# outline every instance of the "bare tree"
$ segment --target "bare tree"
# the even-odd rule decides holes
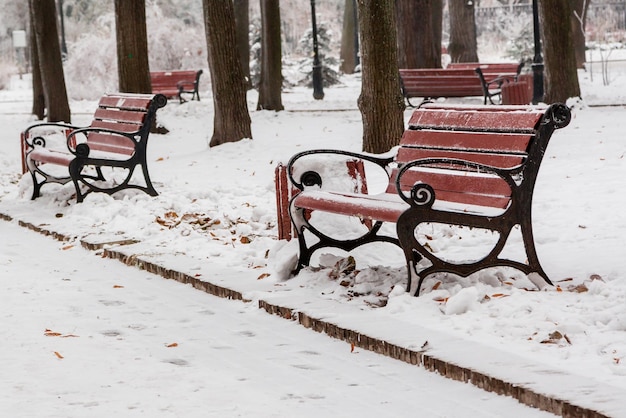
[[[570,17],[572,13],[569,0],[554,0],[550,1],[538,1],[543,44],[544,48],[545,75],[544,82],[545,89],[544,101],[547,103],[566,102],[568,98],[580,96],[580,88],[578,79],[574,49],[572,39]]]
[[[213,0],[203,0],[203,6],[208,57],[214,105],[214,130],[209,145],[214,146],[229,142],[235,142],[245,138],[252,138],[251,121],[248,111],[246,96],[247,90],[247,82],[238,58],[233,5],[231,1]]]
[[[147,33],[146,26],[145,0],[115,0],[115,12],[119,91],[133,93],[151,93],[151,85],[148,58]]]
[[[262,19],[261,38],[261,69],[259,89],[259,101],[257,105],[257,110],[271,110],[280,111],[284,109],[281,96],[282,78],[282,69],[281,26],[279,0],[261,0],[261,15]]]
[[[345,0],[340,53],[341,63],[340,70],[345,74],[353,74],[359,62],[358,55],[358,42],[357,19],[356,7],[355,0]]]
[[[397,24],[398,52],[398,64],[400,68],[441,68],[442,13],[442,0],[395,0],[395,8]]]
[[[71,116],[63,71],[61,51],[57,27],[57,14],[54,0],[30,0],[30,6],[32,17],[32,29],[34,33],[37,52],[39,73],[43,90],[45,105],[47,109],[47,121],[52,122],[63,121],[67,123],[71,123]]]
[[[477,47],[477,43],[474,2],[470,1],[449,1],[449,7],[450,29],[450,41],[448,45],[448,51],[451,58],[451,62],[478,62]]]
[[[357,102],[362,115],[363,125],[363,151],[377,153],[385,152],[394,146],[398,144],[404,130],[403,113],[405,107],[400,87],[396,44],[397,46],[396,26],[393,2],[386,0],[357,0],[360,38],[361,42],[362,78],[361,92]]]

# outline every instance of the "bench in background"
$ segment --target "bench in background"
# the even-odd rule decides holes
[[[447,69],[399,69],[400,74],[402,93],[410,107],[415,107],[410,101],[411,98],[421,98],[424,100],[441,98],[483,96],[485,104],[489,103],[494,104],[493,97],[500,95],[500,85],[496,82],[481,80],[475,69],[455,68]]]
[[[545,108],[526,106],[441,106],[427,104],[414,111],[398,148],[386,155],[376,155],[337,150],[309,150],[293,155],[287,166],[287,173],[293,185],[301,191],[291,199],[290,215],[298,236],[300,250],[297,270],[310,264],[313,253],[323,248],[337,248],[348,251],[372,242],[388,242],[400,246],[404,253],[408,270],[407,290],[418,296],[424,279],[432,274],[449,273],[464,277],[486,268],[497,267],[512,267],[526,274],[534,283],[538,283],[537,276],[548,284],[552,284],[539,262],[533,239],[531,216],[533,190],[542,158],[553,131],[568,125],[571,115],[566,105],[555,104]],[[480,228],[497,233],[497,242],[487,255],[477,260],[456,262],[440,258],[414,236],[417,227],[425,222]],[[389,177],[387,188],[383,193],[375,195],[327,190],[326,183],[334,179],[324,179],[317,168],[321,167],[320,161],[314,161],[308,169],[307,159],[330,158],[331,155],[371,162],[384,168]],[[372,226],[357,237],[348,239],[317,228],[309,215],[312,210],[373,220]],[[511,231],[519,225],[526,257],[524,261],[513,260],[501,254]],[[396,223],[396,236],[381,232],[382,224]],[[428,259],[430,266],[420,267],[422,259]]]
[[[42,186],[49,183],[65,184],[72,180],[76,190],[77,202],[82,202],[86,194],[93,191],[111,194],[124,189],[139,189],[153,196],[157,195],[149,176],[146,157],[147,144],[151,126],[155,121],[157,110],[167,104],[167,98],[163,95],[128,94],[118,93],[104,95],[100,100],[90,126],[84,128],[62,123],[41,123],[30,126],[21,135],[22,157],[23,170],[30,172],[33,182],[33,190],[32,199],[39,197]],[[111,183],[102,168],[119,169],[126,177],[120,182]],[[133,182],[132,177],[137,167],[143,176],[143,184]],[[56,133],[57,144],[52,144]]]
[[[200,99],[198,90],[200,77],[203,71],[201,70],[178,70],[176,71],[150,72],[152,89],[153,94],[161,94],[169,98],[178,98],[181,103],[185,102],[184,94],[191,94],[191,100],[195,99],[199,101]]]

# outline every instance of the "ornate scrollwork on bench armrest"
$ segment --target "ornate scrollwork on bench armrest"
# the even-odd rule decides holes
[[[376,154],[360,153],[348,151],[328,149],[318,149],[305,151],[298,153],[291,157],[286,168],[287,174],[291,183],[300,190],[304,190],[304,186],[312,186],[316,185],[321,187],[323,181],[321,175],[316,171],[312,170],[308,170],[301,174],[297,180],[294,177],[294,166],[297,160],[307,156],[324,154],[341,155],[359,160],[368,161],[373,163],[379,166],[385,170],[389,177],[388,167],[394,160],[397,151],[394,149],[384,154]]]
[[[566,127],[570,123],[571,119],[571,111],[569,107],[564,104],[560,103],[556,103],[551,105],[547,111],[546,111],[544,119],[544,123],[548,124],[552,124],[556,129],[560,129]]]

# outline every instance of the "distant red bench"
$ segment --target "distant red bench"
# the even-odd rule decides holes
[[[201,70],[179,70],[175,71],[150,72],[152,89],[153,94],[161,94],[169,98],[178,98],[181,103],[185,102],[184,94],[191,94],[191,100],[195,99],[200,100],[198,89],[200,77],[203,71]]]
[[[410,101],[411,98],[421,98],[425,100],[437,98],[484,96],[484,104],[490,103],[494,104],[493,97],[500,94],[499,84],[490,84],[484,85],[474,69],[445,69],[400,69],[401,85],[403,95],[410,106],[415,107]]]
[[[409,105],[413,106],[409,99],[419,97],[426,99],[436,98],[484,96],[484,104],[490,103],[494,104],[493,98],[502,94],[500,89],[504,82],[515,80],[523,67],[523,63],[498,63],[492,64],[470,63],[451,63],[446,68],[430,69],[400,69],[400,73],[403,95]]]
[[[39,197],[42,186],[49,183],[65,184],[72,181],[75,187],[77,202],[82,202],[86,194],[93,191],[111,194],[124,189],[139,189],[152,196],[158,195],[149,178],[146,155],[147,144],[151,126],[155,120],[157,110],[167,104],[165,95],[135,94],[105,94],[100,100],[92,121],[89,127],[80,127],[62,123],[40,123],[31,126],[21,133],[22,159],[23,172],[30,172],[33,182],[33,190],[32,199]],[[104,172],[103,168],[115,169],[126,177],[121,181],[111,181],[106,176],[113,174],[112,170]],[[133,175],[137,167],[143,175],[143,184],[134,180]]]
[[[309,150],[293,155],[287,166],[287,173],[293,185],[300,190],[290,201],[290,216],[298,236],[300,251],[297,270],[310,264],[313,253],[323,248],[333,247],[348,251],[372,242],[389,242],[400,246],[404,252],[408,269],[408,290],[418,296],[424,278],[435,273],[451,273],[463,277],[489,267],[512,267],[528,275],[536,274],[548,284],[552,284],[539,262],[533,239],[531,216],[533,190],[542,159],[553,130],[567,126],[570,120],[570,111],[565,105],[555,104],[545,108],[526,106],[441,106],[426,104],[414,111],[398,148],[386,155],[375,155],[336,150]],[[493,249],[482,259],[458,262],[442,259],[429,250],[428,242],[421,244],[415,236],[415,229],[422,223],[437,223],[480,228],[498,233],[498,240]],[[328,190],[327,184],[335,179],[323,178],[319,167],[334,173],[340,172],[322,165],[324,159],[331,161],[331,155],[349,160],[358,159],[376,164],[385,169],[389,179],[386,191],[378,195]],[[333,236],[332,231],[316,229],[314,218],[307,216],[312,210],[373,220],[373,225],[357,237]],[[525,262],[505,258],[501,253],[512,230],[517,224],[520,228],[526,257]],[[396,223],[397,237],[380,231],[384,222]],[[421,259],[427,259],[426,267],[418,266]]]

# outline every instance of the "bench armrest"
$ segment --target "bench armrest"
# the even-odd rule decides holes
[[[291,184],[303,191],[305,187],[315,185],[322,186],[322,176],[316,171],[309,170],[302,173],[297,180],[294,177],[294,165],[300,159],[307,156],[328,154],[329,155],[341,155],[352,158],[357,160],[368,161],[373,163],[384,169],[388,177],[390,176],[389,166],[394,161],[397,149],[395,148],[384,154],[374,154],[362,153],[340,150],[325,149],[309,150],[298,153],[291,157],[286,167],[286,171]]]
[[[65,135],[68,136],[67,132],[75,130],[81,128],[70,124],[63,123],[51,122],[43,122],[41,123],[34,124],[26,128],[22,133],[22,137],[24,141],[27,148],[34,148],[35,145],[45,147],[46,145],[45,135],[32,135],[31,132],[36,130],[40,128],[57,128],[59,131],[64,130],[66,131]]]
[[[407,185],[403,183],[403,176],[411,169],[421,166],[447,165],[471,167],[478,172],[493,174],[498,176],[504,180],[513,192],[518,186],[514,178],[520,169],[503,169],[469,161],[457,159],[441,158],[426,158],[412,161],[402,165],[396,177],[395,182],[396,190],[400,197],[407,203],[412,206],[422,206],[431,207],[436,199],[435,191],[429,184],[419,181],[415,182],[411,187],[407,196]]]

